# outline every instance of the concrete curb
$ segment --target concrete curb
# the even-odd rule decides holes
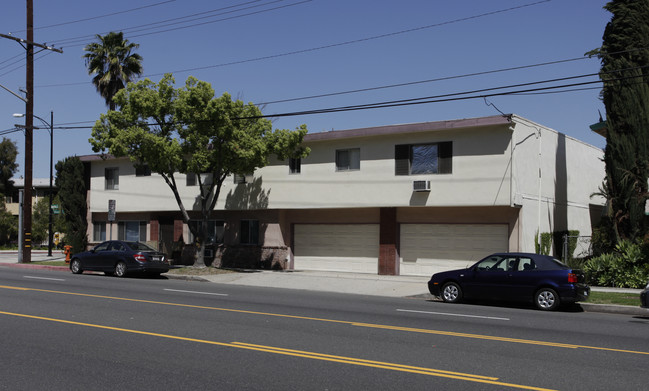
[[[589,303],[584,303],[580,302],[579,305],[583,308],[585,312],[595,312],[617,314],[636,316],[645,317],[649,317],[649,309],[638,307],[622,305],[595,304]]]

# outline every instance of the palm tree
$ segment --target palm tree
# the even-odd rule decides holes
[[[96,37],[98,41],[89,44],[83,49],[87,52],[84,56],[89,75],[95,75],[92,80],[100,95],[105,99],[106,103],[110,110],[115,110],[116,106],[112,99],[117,92],[124,87],[134,76],[138,76],[142,74],[141,55],[131,52],[140,45],[132,43],[123,38],[123,32],[111,32],[104,36],[97,34]]]

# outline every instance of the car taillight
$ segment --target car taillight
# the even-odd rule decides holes
[[[141,262],[145,262],[147,261],[146,256],[145,256],[141,254],[135,254],[134,256],[135,260]]]
[[[573,273],[569,273],[568,276],[568,282],[571,283],[577,283],[578,281],[578,279],[577,274]]]

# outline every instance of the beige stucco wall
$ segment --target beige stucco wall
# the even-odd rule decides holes
[[[461,129],[406,135],[334,140],[310,144],[313,153],[303,160],[301,174],[289,174],[287,162],[273,161],[270,165],[255,172],[252,184],[235,185],[232,178],[226,178],[216,209],[285,209],[370,207],[383,206],[456,206],[479,205],[510,205],[509,140],[512,132],[503,126],[486,129]],[[109,199],[116,199],[117,211],[177,210],[177,204],[170,189],[159,175],[136,177],[134,168],[127,158],[93,162],[91,176],[92,197],[90,207],[92,212],[107,211]],[[436,143],[453,140],[453,173],[449,175],[423,175],[395,176],[394,144]],[[357,171],[336,172],[335,163],[336,149],[360,148],[361,168]],[[185,187],[185,175],[178,174],[176,178],[186,209],[192,210],[198,187]],[[111,167],[119,167],[119,190],[105,190],[104,170]],[[431,180],[430,193],[412,193],[413,180]]]
[[[535,251],[534,240],[540,226],[540,232],[547,232],[571,230],[579,230],[582,236],[591,236],[591,220],[590,205],[603,205],[605,201],[602,197],[591,197],[602,183],[605,173],[602,150],[543,126],[521,118],[517,118],[517,123],[515,127],[513,163],[514,177],[514,203],[522,206],[521,219],[524,227],[521,233],[521,251]],[[541,181],[539,182],[539,163]],[[539,186],[541,194],[539,203]]]
[[[226,179],[214,215],[217,219],[220,211],[249,211],[264,225],[266,245],[280,245],[290,242],[290,223],[369,223],[378,222],[380,207],[399,207],[399,222],[481,223],[506,223],[509,227],[510,250],[534,251],[534,238],[540,225],[541,233],[576,228],[583,235],[590,235],[591,217],[589,204],[603,205],[603,199],[591,199],[590,194],[596,192],[604,176],[603,152],[599,149],[517,116],[512,116],[513,124],[435,130],[420,132],[376,135],[361,137],[330,138],[306,143],[312,150],[311,155],[302,160],[301,174],[289,174],[288,162],[272,160],[269,165],[255,172],[251,183],[236,185],[231,177]],[[91,162],[90,213],[107,213],[109,199],[116,199],[118,220],[122,213],[178,211],[178,206],[170,189],[158,174],[136,178],[134,169],[128,158]],[[435,143],[453,141],[453,174],[401,176],[395,175],[394,145],[399,144]],[[335,162],[336,149],[360,148],[360,171],[336,172]],[[198,187],[185,187],[185,175],[179,174],[175,177],[185,206],[188,210],[196,209],[194,203]],[[109,167],[120,167],[119,190],[104,190],[104,170]],[[412,192],[413,180],[430,180],[431,192]],[[539,201],[539,163],[541,170],[541,196]],[[232,225],[228,232],[239,232]],[[539,203],[542,209],[539,223]]]

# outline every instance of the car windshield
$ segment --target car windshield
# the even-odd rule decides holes
[[[137,242],[126,242],[127,245],[134,251],[150,251],[155,252],[158,251],[149,246],[143,243]]]

